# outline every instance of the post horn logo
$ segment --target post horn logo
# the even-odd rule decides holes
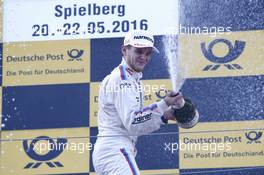
[[[262,132],[251,131],[247,133],[245,133],[246,138],[250,141],[247,142],[247,144],[257,143],[261,143],[262,142],[258,140],[262,137]]]
[[[201,43],[201,49],[204,56],[210,61],[217,64],[211,65],[206,65],[203,70],[204,71],[214,71],[218,69],[221,65],[223,65],[229,70],[237,70],[244,69],[238,64],[229,64],[229,62],[233,61],[239,57],[244,50],[246,44],[244,41],[240,41],[236,40],[234,46],[232,44],[229,40],[223,39],[215,39],[215,40],[210,43],[209,42],[208,49],[206,49],[206,45],[205,42]],[[219,43],[223,43],[227,45],[229,50],[227,54],[225,56],[221,57],[215,56],[212,50],[215,45]]]
[[[84,50],[80,49],[82,50],[75,49],[71,49],[73,50],[68,50],[67,52],[68,56],[72,59],[67,60],[70,61],[74,61],[74,60],[78,61],[82,61],[81,55],[82,56],[84,52]]]
[[[161,99],[165,98],[167,91],[166,89],[160,89],[159,91],[155,92],[156,96],[160,99]]]
[[[46,163],[47,166],[51,168],[59,167],[63,167],[63,165],[59,162],[57,161],[51,162],[51,160],[57,157],[63,152],[67,142],[67,139],[63,138],[58,138],[56,142],[52,139],[50,137],[44,136],[40,136],[33,139],[29,146],[28,145],[28,140],[23,140],[23,147],[26,154],[32,159],[36,161],[37,162],[29,162],[24,168],[24,169],[28,169],[32,168],[34,169],[40,167],[40,166],[42,163]],[[48,152],[45,154],[40,154],[35,151],[36,146],[38,141],[46,141],[50,144],[47,145],[52,145],[53,147],[53,149],[49,149],[49,147],[46,148],[48,148]],[[63,145],[62,147],[60,146]]]

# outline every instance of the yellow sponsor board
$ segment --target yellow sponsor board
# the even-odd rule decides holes
[[[171,80],[169,79],[158,79],[154,80],[143,80],[144,99],[144,105],[146,106],[150,104],[158,101],[165,97],[166,93],[167,90],[171,90],[172,88]]]
[[[174,175],[178,175],[179,173],[179,169],[165,169],[167,170],[163,169],[165,170],[140,170],[141,175],[166,175],[164,174],[170,175],[168,174]],[[96,175],[96,173],[92,172],[93,173],[89,173],[89,175]]]
[[[88,137],[89,135],[89,128],[75,128],[73,129],[59,129],[14,131],[2,131],[1,154],[1,165],[0,174],[10,175],[11,174],[21,174],[25,175],[34,174],[57,174],[80,173],[89,172],[89,157],[90,151],[93,147]]]
[[[193,128],[188,130],[184,129],[180,129],[180,138],[179,142],[180,154],[180,159],[179,161],[181,169],[204,168],[215,168],[236,167],[264,166],[264,134],[263,136],[264,128],[264,120],[259,121],[251,121],[229,122],[203,123],[199,123]]]
[[[48,41],[26,42],[4,43],[3,50],[3,85],[6,86],[32,85],[49,84],[56,84],[79,83],[85,83],[89,82],[90,78],[90,40],[65,40],[63,41]]]
[[[0,41],[2,44],[3,38],[3,1],[0,1]]]
[[[143,80],[144,96],[144,105],[146,106],[150,104],[158,101],[162,98],[165,97],[166,91],[166,90],[170,90],[172,87],[170,79],[162,79],[158,80]],[[98,82],[91,82],[90,85],[90,125],[91,127],[95,127],[99,125],[97,125],[98,107],[98,103],[99,89],[100,83]]]
[[[243,76],[256,75],[264,75],[264,61],[263,63],[264,55],[264,40],[259,38],[264,38],[264,30],[254,31],[233,32],[222,34],[218,34],[214,37],[207,35],[202,35],[188,34],[180,35],[179,43],[180,47],[180,54],[185,70],[185,74],[187,78],[219,77]]]
[[[97,123],[98,111],[99,108],[98,103],[99,90],[100,84],[99,82],[91,82],[90,85],[90,115],[89,117],[90,125],[88,126],[93,127],[97,127]]]
[[[146,106],[158,101],[165,97],[167,90],[172,90],[172,83],[170,79],[157,79],[155,80],[143,80],[144,88],[144,106]],[[169,123],[170,124],[175,124],[175,122],[170,120]]]

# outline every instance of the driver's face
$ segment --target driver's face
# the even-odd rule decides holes
[[[150,47],[140,48],[135,47],[131,46],[123,46],[122,51],[125,59],[129,66],[134,70],[138,72],[142,72],[146,64],[149,62],[151,54],[152,54],[153,48]]]

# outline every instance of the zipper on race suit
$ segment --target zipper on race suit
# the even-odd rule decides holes
[[[143,94],[142,90],[143,92],[143,87],[141,85],[140,81],[138,81],[139,88],[137,89],[139,89],[140,103],[140,109],[143,109]]]

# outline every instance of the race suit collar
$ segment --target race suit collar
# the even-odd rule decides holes
[[[122,61],[120,65],[123,66],[126,71],[127,74],[131,76],[136,80],[139,81],[142,77],[143,76],[142,72],[137,72],[133,70],[133,69],[129,67],[125,59],[123,58],[125,57],[122,57]]]

